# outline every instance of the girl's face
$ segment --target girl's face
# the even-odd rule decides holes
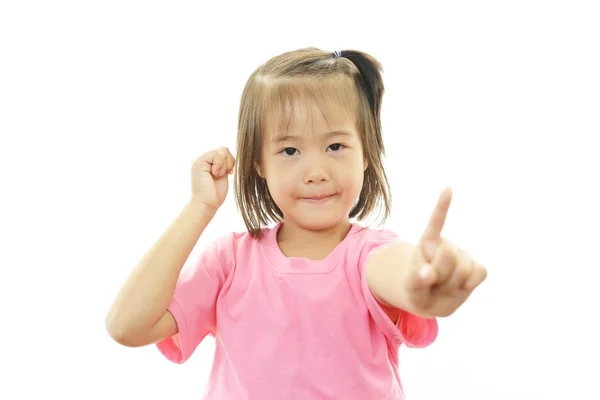
[[[308,110],[301,106],[294,108],[291,123],[285,135],[280,132],[269,130],[265,134],[262,151],[262,165],[256,168],[260,175],[265,178],[272,197],[284,215],[284,221],[308,230],[323,230],[348,221],[350,211],[357,200],[362,187],[364,171],[367,167],[363,154],[361,140],[354,121],[344,118],[336,118],[338,123],[330,128],[317,107]],[[312,114],[312,127],[309,123],[308,112]]]

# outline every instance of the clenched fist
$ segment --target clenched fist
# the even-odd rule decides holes
[[[191,181],[191,191],[192,201],[201,203],[216,211],[223,203],[228,192],[228,175],[232,173],[235,163],[235,159],[226,146],[206,153],[195,160],[192,166]]]

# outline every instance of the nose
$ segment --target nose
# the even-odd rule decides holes
[[[303,180],[305,184],[314,183],[318,183],[326,181],[330,179],[325,163],[319,161],[315,158],[310,159],[312,160],[307,160],[308,162],[305,168]]]

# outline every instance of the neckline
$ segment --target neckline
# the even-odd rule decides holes
[[[325,258],[318,260],[313,260],[302,257],[288,257],[283,254],[277,242],[277,233],[284,222],[279,222],[274,227],[269,229],[265,234],[262,241],[262,248],[273,269],[281,273],[298,274],[322,274],[331,272],[339,263],[342,254],[351,236],[358,230],[359,226],[355,223],[351,223],[351,227],[344,238]]]

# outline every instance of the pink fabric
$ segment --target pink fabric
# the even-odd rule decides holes
[[[180,333],[155,345],[170,362],[181,363],[186,362],[204,338],[209,334],[216,339],[216,349],[211,372],[204,396],[204,400],[243,399],[362,399],[405,399],[398,373],[398,349],[402,343],[409,347],[427,347],[437,338],[438,328],[436,319],[424,319],[402,311],[398,324],[394,324],[370,292],[364,277],[364,266],[372,250],[398,241],[397,235],[388,230],[377,230],[353,225],[348,235],[325,259],[317,261],[285,257],[276,243],[277,226],[266,230],[263,241],[254,240],[248,233],[233,233],[222,236],[206,248],[195,265],[183,268],[170,308],[177,322]]]

